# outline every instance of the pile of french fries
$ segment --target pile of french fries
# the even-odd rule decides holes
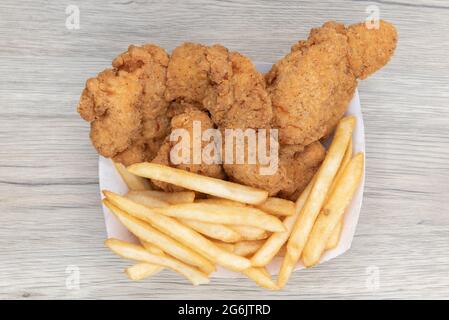
[[[337,127],[332,143],[322,164],[315,176],[296,202],[269,196],[266,191],[161,165],[149,163],[139,163],[126,168],[119,164],[115,164],[118,171],[128,186],[129,192],[124,196],[105,190],[103,202],[126,228],[139,239],[140,245],[111,238],[105,241],[106,246],[121,257],[137,261],[124,271],[131,280],[140,280],[151,276],[166,268],[179,273],[196,285],[208,283],[210,274],[215,271],[218,265],[230,270],[240,272],[264,288],[277,290],[285,286],[299,259],[307,268],[317,264],[324,252],[337,246],[342,228],[345,209],[351,201],[363,175],[364,153],[352,154],[352,134],[355,124],[355,118],[351,116],[342,119]],[[190,191],[168,193],[151,189],[147,179],[154,179],[180,186]],[[265,267],[277,256],[284,257],[277,281],[272,279]],[[207,195],[207,198],[196,199],[195,192]]]

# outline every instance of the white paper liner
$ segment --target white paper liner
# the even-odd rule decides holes
[[[350,248],[358,221],[362,202],[365,178],[365,171],[362,180],[362,181],[351,203],[348,207],[345,214],[344,223],[339,243],[337,247],[326,252],[321,258],[320,263],[325,262],[342,254]],[[127,193],[127,187],[115,169],[111,160],[100,156],[99,159],[99,182],[100,190],[106,189],[121,194]],[[357,120],[355,129],[353,133],[353,152],[365,152],[365,143],[364,126],[358,92],[357,89],[348,109],[346,114],[355,116]],[[137,242],[136,238],[127,230],[107,208],[103,205],[103,210],[108,239],[112,237],[126,241]],[[217,271],[211,276],[216,277],[241,277],[241,274],[229,271],[219,267]],[[267,267],[268,271],[273,274],[277,274],[282,261],[282,257],[276,257]],[[254,63],[259,71],[265,73],[271,68],[271,64],[267,63]],[[299,262],[295,270],[299,270],[305,267]]]

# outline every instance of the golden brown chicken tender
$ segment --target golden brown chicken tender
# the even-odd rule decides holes
[[[173,50],[168,66],[167,75],[167,89],[165,95],[166,101],[180,100],[184,100],[188,102],[193,102],[202,103],[209,81],[210,64],[207,58],[208,47],[200,44],[187,42],[178,47]]]
[[[289,199],[293,201],[296,201],[302,192],[307,186],[319,168],[325,157],[326,153],[324,148],[321,143],[317,141],[305,147],[302,151],[300,147],[293,145],[285,145],[281,147],[281,155],[280,153],[281,164],[286,168],[287,174],[291,182],[291,183],[281,189],[278,196]]]
[[[198,108],[205,108],[210,112],[213,122],[223,128],[265,128],[269,126],[272,116],[271,102],[267,93],[264,79],[249,59],[236,52],[230,52],[224,47],[220,45],[207,46],[191,43],[184,43],[173,51],[168,67],[166,99],[170,102],[174,100],[195,103]]]
[[[266,90],[265,82],[263,77],[256,69],[253,63],[246,57],[236,52],[229,52],[226,50],[213,50],[209,56],[211,63],[211,73],[210,77],[211,83],[206,92],[205,99],[203,100],[204,106],[211,114],[213,121],[222,128],[239,128],[243,129],[248,128],[265,128],[269,127],[272,117],[272,112],[271,101]]]
[[[270,138],[270,132],[266,132],[266,142],[262,144],[259,137],[260,132],[258,130],[257,135],[257,140],[248,135],[244,140],[233,139],[232,144],[228,136],[225,140],[225,145],[223,148],[223,156],[224,162],[223,167],[230,180],[239,183],[257,188],[263,189],[268,191],[270,196],[277,194],[283,187],[289,184],[286,168],[281,165],[280,156],[280,149],[278,141],[274,138]],[[270,154],[270,150],[277,150],[273,155],[272,162],[262,162],[259,157],[259,148],[264,148],[260,152],[267,156],[267,161]],[[258,150],[251,150],[250,145],[255,146]],[[230,144],[232,148],[227,147],[226,144]],[[262,170],[265,170],[269,171],[263,174]],[[232,151],[232,158],[228,155]],[[249,142],[251,138],[253,142]],[[249,155],[252,154],[252,159]]]
[[[268,191],[270,196],[278,195],[285,198],[296,200],[298,194],[302,192],[310,181],[324,159],[325,151],[320,142],[315,142],[305,147],[298,145],[283,145],[279,146],[278,169],[272,174],[262,175],[259,168],[264,167],[259,161],[255,164],[248,164],[245,158],[245,164],[224,164],[224,169],[230,180],[250,186]]]
[[[187,102],[183,100],[176,100],[171,102],[168,108],[167,113],[167,114],[170,119],[174,117],[183,113],[194,111],[204,111],[201,105],[197,103],[193,103]]]
[[[280,128],[280,140],[282,144],[292,144],[307,145],[330,134],[346,110],[355,90],[357,83],[357,77],[363,78],[383,66],[389,59],[393,53],[397,38],[394,26],[382,21],[379,29],[368,30],[364,24],[355,25],[348,28],[334,22],[325,23],[321,28],[312,29],[307,41],[300,41],[292,47],[292,52],[276,63],[266,77],[274,111],[274,126]]]
[[[199,159],[199,163],[195,163],[193,149],[195,136],[193,132],[194,130],[194,122],[196,121],[200,129],[198,133],[202,133],[206,130],[214,127],[214,125],[207,113],[196,109],[189,109],[184,112],[177,115],[172,118],[171,123],[172,130],[181,129],[185,129],[190,139],[190,153],[187,164],[184,159],[183,162],[176,165],[170,155],[171,149],[181,141],[170,141],[170,137],[167,137],[152,162],[166,165],[188,171],[211,177],[223,179],[225,176],[221,164],[216,163],[208,164],[204,163],[203,159]],[[183,188],[155,180],[152,182],[158,187],[166,191],[179,191]],[[202,154],[202,149],[210,142],[200,141],[201,148],[198,151]],[[185,156],[179,149],[176,158],[180,159]]]
[[[131,145],[124,151],[115,155],[113,158],[114,163],[115,162],[120,163],[126,166],[136,163],[144,162],[146,159],[146,145],[142,138]]]
[[[91,123],[91,130],[90,135],[92,143],[100,154],[106,157],[112,157],[119,153],[124,151],[135,141],[139,138],[141,126],[141,117],[140,110],[138,106],[141,93],[141,87],[138,78],[133,74],[123,71],[107,69],[94,78],[89,79],[86,83],[86,87],[83,91],[78,107],[78,111],[83,119]]]
[[[164,96],[166,89],[166,77],[169,57],[163,48],[151,44],[140,46],[130,46],[128,51],[117,57],[113,62],[113,66],[119,70],[125,70],[137,75],[142,87],[142,94],[139,103],[142,119],[142,129],[141,134],[143,140],[151,142],[152,139],[157,139],[164,138],[170,132],[170,120],[167,114],[167,110],[169,103],[165,100]]]
[[[169,58],[162,48],[150,44],[141,46],[130,46],[127,51],[114,59],[113,64],[114,69],[102,72],[95,78],[88,80],[80,100],[78,111],[85,120],[91,122],[91,139],[100,154],[111,158],[126,165],[151,159],[155,154],[154,149],[160,146],[163,138],[170,132],[170,120],[167,115],[168,102],[164,99],[167,66]]]
[[[364,23],[355,24],[348,27],[346,33],[348,39],[349,51],[349,61],[353,72],[356,77],[360,79],[364,79],[387,64],[393,54],[396,47],[397,39],[397,33],[395,27],[391,24],[380,19],[379,24],[379,29],[367,29]]]

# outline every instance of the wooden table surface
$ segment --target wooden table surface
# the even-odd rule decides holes
[[[445,1],[288,1],[169,1],[119,0],[94,3],[90,1],[23,1],[1,0],[0,8],[0,299],[24,298],[153,299],[223,299],[394,298],[449,298],[449,3]],[[367,7],[374,4],[380,9],[380,17],[395,22],[399,33],[399,43],[395,56],[388,66],[358,86],[366,127],[367,158],[366,185],[362,210],[353,246],[348,253],[313,269],[296,273],[286,289],[275,293],[262,290],[247,279],[214,279],[209,286],[194,287],[172,272],[164,271],[157,277],[138,283],[130,282],[121,271],[128,263],[113,255],[104,247],[105,229],[99,198],[97,167],[98,157],[88,138],[89,126],[77,116],[75,108],[86,79],[109,66],[112,58],[132,44],[154,42],[170,50],[185,40],[206,43],[219,43],[245,54],[255,61],[274,62],[286,53],[294,42],[305,37],[309,29],[331,19],[349,23],[365,20]],[[66,7],[77,4],[80,11],[80,29],[66,29]],[[79,272],[79,288],[74,283]]]

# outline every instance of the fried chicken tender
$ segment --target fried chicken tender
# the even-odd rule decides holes
[[[210,76],[211,83],[206,92],[205,99],[203,100],[204,106],[211,114],[212,118],[217,125],[222,128],[239,128],[243,129],[250,128],[269,128],[272,117],[272,110],[271,101],[266,90],[264,78],[256,69],[253,63],[246,57],[236,52],[229,52],[226,50],[216,50],[216,48],[212,48],[209,58],[212,62]]]
[[[150,161],[155,158],[157,154],[165,139],[163,138],[153,138],[151,139],[140,139],[134,143],[124,151],[118,154],[112,158],[114,162],[120,163],[126,166],[136,163]]]
[[[143,162],[146,160],[146,145],[143,139],[139,139],[139,140],[130,145],[126,150],[122,152],[117,154],[113,157],[113,161],[128,166],[134,163],[138,163]]]
[[[381,20],[379,29],[367,29],[364,24],[356,24],[347,28],[343,25],[333,22],[327,22],[322,27],[311,30],[308,40],[299,42],[293,46],[290,53],[274,65],[266,77],[274,111],[273,125],[280,129],[280,143],[285,144],[307,145],[330,134],[344,114],[357,86],[357,78],[363,79],[386,64],[394,52],[397,40],[397,36],[394,26]]]
[[[93,144],[100,154],[106,157],[112,157],[119,153],[124,151],[135,141],[139,138],[141,126],[141,116],[139,108],[139,103],[141,92],[141,87],[138,79],[135,75],[125,71],[107,69],[94,78],[87,80],[85,89],[83,90],[78,107],[78,111],[83,119],[91,123],[91,128],[90,137]]]
[[[158,149],[170,129],[170,120],[167,115],[168,102],[164,99],[167,67],[169,58],[163,49],[155,45],[148,44],[141,46],[130,46],[127,51],[113,60],[112,64],[114,68],[103,71],[95,78],[88,80],[80,100],[78,111],[85,120],[91,122],[91,138],[92,142],[100,154],[113,159],[126,165],[151,159],[156,155],[154,149]]]
[[[176,100],[172,102],[171,102],[168,108],[167,113],[168,117],[171,119],[174,117],[183,113],[188,113],[196,110],[197,111],[204,111],[202,105],[201,105],[197,103],[193,103],[187,102],[183,100]]]
[[[194,126],[197,125],[199,130],[195,133],[201,134],[208,129],[214,128],[214,125],[207,113],[194,108],[192,108],[173,117],[171,121],[172,132],[177,129],[185,129],[188,134],[187,136],[190,140],[190,153],[188,156],[188,163],[185,163],[185,159],[186,155],[182,154],[182,150],[178,149],[175,161],[170,154],[173,149],[181,141],[170,141],[170,137],[167,137],[152,162],[166,165],[191,172],[215,178],[224,179],[225,176],[221,164],[205,164],[204,159],[200,159],[199,164],[195,163],[193,147],[195,142],[192,140],[195,139]],[[155,180],[153,180],[154,185],[166,191],[178,191],[183,190],[183,188]],[[202,140],[201,142],[201,136],[199,136],[200,141],[198,141],[202,148],[198,152],[202,153],[204,147],[210,143]],[[217,146],[216,150],[220,150],[220,146]],[[176,163],[181,159],[180,163]]]
[[[247,157],[247,142],[245,145],[245,164],[224,164],[223,167],[230,180],[243,184],[268,191],[270,196],[278,195],[284,198],[296,200],[296,195],[301,193],[310,181],[324,159],[325,155],[325,151],[321,143],[317,141],[305,147],[298,145],[278,145],[279,151],[278,166],[276,171],[272,174],[265,175],[261,173],[260,169],[269,165],[263,165],[258,161],[254,164],[248,164]],[[269,143],[278,143],[273,140]]]
[[[349,61],[353,72],[356,77],[360,79],[364,79],[381,68],[388,63],[388,62],[393,55],[396,47],[398,37],[395,27],[390,23],[380,20],[379,23],[379,29],[367,29],[364,23],[355,24],[348,27],[346,33],[348,39],[349,51]]]
[[[326,153],[324,148],[321,143],[318,141],[307,146],[302,150],[300,146],[294,145],[285,145],[281,147],[280,159],[281,165],[285,167],[289,178],[290,182],[284,186],[279,193],[278,196],[295,201],[296,201],[302,192],[310,182],[324,160]]]
[[[223,167],[230,180],[239,183],[257,188],[260,188],[268,191],[270,196],[277,194],[281,190],[284,185],[288,184],[287,173],[285,167],[280,165],[280,147],[278,142],[271,132],[267,131],[265,136],[266,140],[262,143],[260,139],[263,138],[264,133],[258,130],[256,135],[252,137],[250,135],[242,136],[244,140],[239,140],[236,138],[230,141],[231,135],[222,134],[225,138],[225,144],[223,147]],[[263,162],[260,159],[258,153],[259,147],[267,157],[267,161]],[[277,161],[271,164],[271,170],[265,174],[261,174],[261,170],[270,168],[269,157],[271,152],[271,161]],[[232,157],[228,154],[232,151]],[[232,142],[231,149],[228,147]],[[251,148],[255,146],[256,151]],[[250,158],[250,151],[252,155]]]
[[[198,108],[206,108],[211,114],[212,120],[221,128],[265,128],[269,126],[272,116],[272,108],[263,76],[258,72],[250,60],[237,52],[230,52],[224,47],[220,45],[207,46],[191,43],[184,43],[173,51],[168,67],[167,76],[167,89],[165,97],[169,101],[177,100],[196,104]]]
[[[167,70],[167,89],[165,95],[166,101],[180,100],[184,100],[188,102],[194,102],[202,104],[209,81],[210,64],[207,58],[208,51],[208,47],[200,44],[187,42],[178,47],[173,50]]]

